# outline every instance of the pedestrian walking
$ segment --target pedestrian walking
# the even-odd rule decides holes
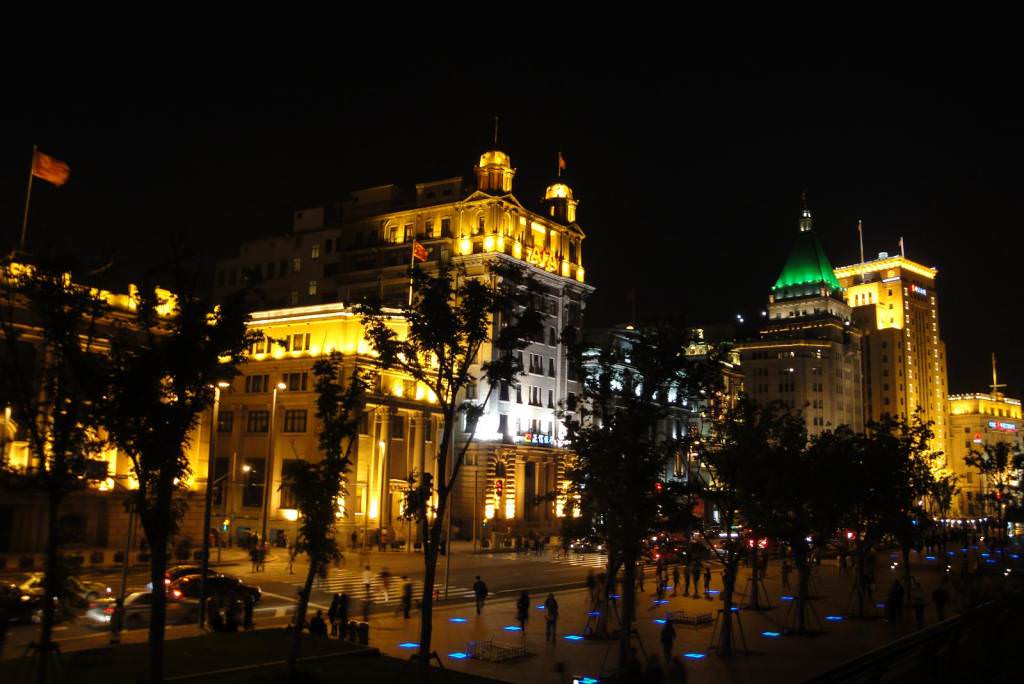
[[[660,633],[660,639],[665,660],[667,664],[671,662],[674,643],[677,635],[671,620],[666,619]]]
[[[521,593],[516,603],[516,618],[525,637],[525,625],[528,619],[529,613],[529,596],[525,590],[521,592]]]
[[[483,581],[480,576],[476,576],[475,580],[472,586],[476,602],[476,611],[477,615],[480,615],[486,598],[488,593],[487,585]]]
[[[940,585],[934,590],[932,596],[935,604],[939,623],[945,619],[945,608],[950,599],[951,595],[949,588],[950,582],[948,574],[944,574]]]
[[[258,570],[258,551],[256,546],[252,545],[249,550],[249,554],[251,562],[251,572],[255,574]]]
[[[402,583],[401,608],[404,619],[409,620],[412,604],[413,589],[411,581],[405,576],[401,577]]]
[[[310,621],[309,630],[311,636],[327,638],[327,629],[322,610],[317,610],[314,618]]]
[[[391,578],[391,575],[387,567],[383,567],[379,574],[382,590],[384,603],[389,602],[389,590]]]
[[[782,589],[790,589],[790,576],[792,571],[792,567],[785,558],[783,560],[781,566],[781,573]]]
[[[691,565],[687,564],[683,568],[684,584],[684,589],[683,596],[689,596],[690,587],[691,581],[692,570]],[[696,582],[693,584],[696,585]]]
[[[340,593],[335,593],[333,597],[327,613],[327,620],[330,625],[330,637],[338,637],[339,627],[337,612],[340,600]]]
[[[557,623],[558,619],[559,607],[558,603],[553,594],[550,592],[544,603],[545,613],[545,640],[555,643],[556,639]]]
[[[349,617],[350,597],[344,590],[338,597],[338,601],[336,613],[336,618],[338,625],[339,638],[344,638],[346,633]]]
[[[914,611],[916,624],[918,629],[924,629],[924,618],[927,600],[923,589],[919,582],[916,578],[912,578],[912,582],[910,595],[911,601]]]
[[[363,573],[364,597],[368,602],[371,597],[371,588],[373,576],[369,565],[365,565]]]
[[[288,573],[293,575],[293,568],[294,562],[297,556],[297,547],[293,544],[288,547]]]
[[[711,577],[711,572],[710,565],[705,567],[703,577],[705,595],[710,592]]]
[[[678,590],[678,586],[680,582],[680,573],[678,564],[673,566],[672,579],[673,590],[672,595],[673,597],[677,596]]]
[[[895,622],[902,623],[903,608],[904,590],[899,579],[895,579],[891,587],[886,603],[886,611],[888,619]]]
[[[645,572],[644,568],[644,564],[642,561],[637,564],[636,577],[636,585],[637,591],[642,593],[645,591],[644,586]]]
[[[243,629],[246,631],[250,631],[254,629],[253,613],[254,611],[254,600],[251,594],[246,593],[243,602]]]
[[[590,601],[593,605],[597,583],[594,572],[591,568],[588,572],[585,583]]]

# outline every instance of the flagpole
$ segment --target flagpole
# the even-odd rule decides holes
[[[413,300],[413,286],[414,280],[413,273],[415,266],[415,249],[416,241],[414,239],[411,245],[410,270],[408,304],[411,308]]]
[[[862,221],[858,218],[858,229],[860,248],[860,260],[862,266],[864,263],[864,251],[863,240]],[[862,268],[861,277],[862,283],[865,282],[865,277]]]
[[[19,247],[20,251],[24,252],[25,248],[27,233],[27,221],[29,213],[30,200],[33,182],[33,172],[35,164],[37,145],[33,145],[32,158],[30,162],[30,167],[28,177],[28,183],[21,230]]]

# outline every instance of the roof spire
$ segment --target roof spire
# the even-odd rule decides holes
[[[807,194],[805,190],[802,194],[802,210],[800,222],[799,221],[800,232],[809,232],[812,228],[812,216],[807,204]]]
[[[496,114],[494,117],[494,137],[493,135],[494,146],[497,147],[498,141],[499,116]]]

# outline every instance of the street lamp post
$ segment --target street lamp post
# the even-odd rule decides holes
[[[203,523],[203,536],[200,583],[200,594],[198,624],[200,629],[204,628],[206,613],[206,582],[209,569],[210,535],[210,525],[212,502],[212,492],[214,484],[214,466],[216,455],[215,447],[218,428],[219,406],[221,389],[229,386],[228,382],[218,382],[214,388],[214,400],[211,413],[211,427],[209,441],[208,462]]]
[[[267,532],[269,512],[271,498],[270,494],[273,482],[274,429],[278,390],[283,391],[287,387],[284,382],[278,382],[274,388],[272,398],[272,405],[268,430],[269,437],[267,462],[264,487],[264,493],[262,524],[261,543],[265,546],[267,542]]]

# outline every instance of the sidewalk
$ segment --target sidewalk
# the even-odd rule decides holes
[[[878,619],[858,620],[848,618],[850,578],[839,576],[835,567],[817,567],[812,585],[823,598],[812,603],[821,623],[812,620],[812,627],[819,630],[815,636],[784,636],[791,602],[782,600],[777,560],[771,564],[766,584],[772,609],[760,611],[745,610],[746,596],[737,596],[738,614],[749,653],[742,655],[742,641],[738,641],[740,653],[730,661],[721,660],[710,647],[712,627],[693,628],[677,624],[674,654],[692,653],[701,657],[684,659],[690,675],[699,681],[739,681],[784,682],[798,681],[836,666],[913,630],[913,619],[909,616],[902,626]],[[434,610],[433,647],[448,668],[503,680],[539,684],[561,682],[555,664],[564,663],[566,676],[585,675],[597,677],[610,671],[617,662],[617,642],[564,639],[566,635],[581,635],[588,620],[587,591],[579,589],[556,593],[561,608],[556,643],[544,642],[544,594],[531,595],[531,615],[524,633],[504,629],[516,625],[514,597],[488,601],[481,616],[476,616],[473,604],[439,606]],[[647,581],[647,593],[638,593],[637,627],[645,654],[661,654],[659,635],[662,625],[654,622],[670,610],[717,615],[722,603],[715,598],[672,597],[668,591],[666,605],[653,605],[652,581]],[[370,618],[370,644],[389,655],[406,659],[416,650],[408,645],[419,642],[419,616],[415,614],[407,621],[394,614]],[[528,657],[497,664],[450,656],[454,653],[465,653],[469,640],[489,640],[527,646]],[[930,592],[932,576],[938,577],[937,567],[914,568]],[[738,590],[745,588],[750,571],[741,568]],[[880,589],[887,590],[892,577],[879,574]],[[711,589],[720,589],[721,576],[716,572]],[[935,622],[934,609],[928,608],[928,623]]]

